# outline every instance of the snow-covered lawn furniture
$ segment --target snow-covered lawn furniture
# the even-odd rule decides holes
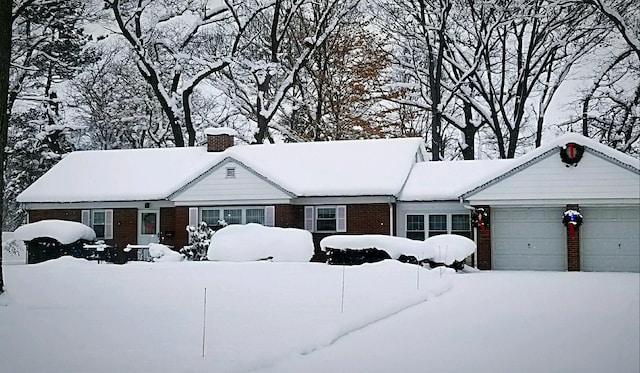
[[[27,248],[27,263],[32,264],[58,258],[62,256],[69,255],[79,258],[86,258],[84,245],[95,241],[96,235],[93,229],[81,223],[61,220],[45,220],[24,225],[16,229],[14,233],[14,239],[24,241]]]
[[[327,253],[327,263],[338,265],[355,265],[380,261],[386,259],[393,259],[408,263],[422,265],[427,264],[431,267],[446,266],[460,270],[464,267],[463,261],[475,251],[475,242],[465,237],[457,235],[446,234],[428,238],[424,241],[412,240],[407,238],[382,235],[334,235],[326,237],[320,241],[321,249]]]
[[[266,227],[259,224],[252,223],[244,225],[229,225],[216,232],[211,239],[207,255],[208,260],[225,261],[251,261],[266,260],[288,262],[309,262],[314,253],[314,247],[311,233],[305,230],[290,228]]]

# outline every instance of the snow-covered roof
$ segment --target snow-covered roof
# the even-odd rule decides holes
[[[192,147],[190,148],[165,148],[122,150],[84,151],[74,152],[68,155],[18,196],[18,202],[74,202],[156,200],[163,199],[222,159],[221,153],[208,153],[204,147]]]
[[[419,152],[421,157],[427,156],[421,138],[403,138],[396,139],[356,140],[325,142],[252,145],[236,145],[222,152],[207,152],[205,147],[93,151],[82,151],[71,153],[18,196],[18,202],[28,203],[47,202],[81,202],[159,200],[165,199],[194,179],[212,169],[225,159],[234,158],[280,187],[299,196],[393,195],[399,192]]]
[[[423,140],[419,138],[400,138],[398,139],[351,140],[273,145],[238,146],[228,149],[226,153],[276,184],[298,196],[344,196],[367,195],[396,195],[400,190],[408,175],[418,153],[426,157],[423,145]]]
[[[398,197],[399,201],[430,201],[457,200],[461,193],[465,192],[467,187],[476,183],[491,173],[502,170],[503,172],[511,167],[513,160],[467,160],[463,161],[421,162],[414,165],[404,187]]]
[[[14,232],[14,239],[24,241],[30,241],[36,238],[46,237],[53,238],[63,244],[69,244],[82,239],[83,240],[92,241],[96,239],[96,234],[93,229],[81,223],[71,221],[55,220],[45,220],[33,223],[26,224],[18,228]]]
[[[596,141],[576,133],[566,133],[514,160],[507,168],[498,168],[489,172],[483,177],[473,183],[469,184],[461,194],[461,197],[466,197],[477,192],[510,175],[532,164],[538,160],[553,154],[559,149],[566,146],[569,143],[575,143],[583,146],[592,152],[612,162],[636,172],[640,174],[640,160],[631,156],[618,151]]]

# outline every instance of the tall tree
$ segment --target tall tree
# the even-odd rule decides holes
[[[385,78],[384,71],[390,64],[388,56],[381,47],[382,42],[377,34],[369,30],[371,23],[367,16],[360,13],[354,13],[346,16],[344,20],[326,40],[311,56],[307,65],[299,74],[297,84],[288,95],[293,104],[289,110],[283,110],[281,124],[305,139],[314,141],[327,140],[384,137],[390,124],[385,112],[387,108],[380,103],[375,94]],[[308,28],[314,21],[308,22],[303,19],[302,29]]]
[[[226,71],[226,80],[220,83],[239,111],[255,122],[257,129],[254,135],[254,142],[259,143],[275,141],[271,132],[274,129],[288,140],[299,141],[304,139],[274,120],[285,102],[292,97],[287,95],[297,84],[312,55],[334,31],[344,17],[355,9],[358,0],[341,1],[335,0],[312,1],[308,0],[275,0],[257,17],[256,22],[243,37],[248,47],[240,53]],[[307,29],[302,30],[295,27],[311,20]]]
[[[196,132],[192,119],[191,97],[201,83],[230,64],[232,58],[242,47],[241,38],[246,29],[263,9],[265,5],[233,0],[224,0],[220,5],[210,6],[208,1],[200,1],[178,2],[170,0],[114,0],[105,2],[114,18],[120,33],[136,56],[138,71],[150,87],[159,103],[172,131],[174,144],[178,146],[185,146],[184,134],[186,130],[188,146],[194,146],[196,139]]]
[[[7,134],[9,122],[9,107],[8,103],[9,83],[9,72],[11,61],[12,20],[12,0],[0,0],[0,196],[4,197],[5,148],[7,140]],[[3,268],[2,255],[3,249],[0,248],[0,295],[5,292],[4,280],[2,266]],[[3,214],[0,212],[0,226],[3,221]],[[3,208],[0,204],[0,211],[3,212]],[[2,238],[0,236],[0,247],[2,242]]]

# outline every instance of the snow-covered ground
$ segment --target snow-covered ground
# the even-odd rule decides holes
[[[640,274],[618,273],[486,272],[459,274],[389,261],[353,267],[330,266],[316,263],[247,262],[243,263],[201,262],[131,263],[121,266],[65,257],[40,264],[4,267],[7,295],[0,301],[8,305],[0,307],[0,372],[246,372],[250,371],[295,372],[638,372],[640,368]]]

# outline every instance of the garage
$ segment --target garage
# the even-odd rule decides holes
[[[560,221],[565,207],[520,207],[518,208],[493,208],[491,219],[492,241],[492,269],[503,270],[536,270],[563,271],[567,269],[566,240],[565,228]]]
[[[581,257],[581,271],[636,272],[640,272],[640,237],[638,233],[640,229],[640,207],[636,206],[602,207],[582,207],[581,212],[585,219],[580,231],[581,247],[580,251]]]

